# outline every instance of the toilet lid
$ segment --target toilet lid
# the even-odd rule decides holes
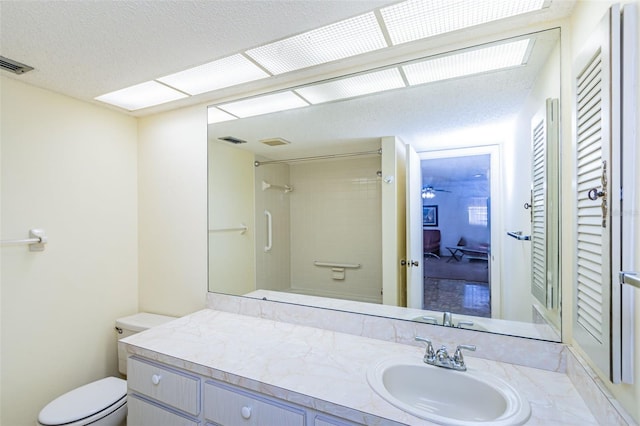
[[[126,397],[127,391],[127,386],[126,381],[115,377],[108,377],[75,389],[57,398],[43,408],[39,415],[38,420],[41,425],[58,425],[74,422],[91,416],[111,406],[120,400]]]

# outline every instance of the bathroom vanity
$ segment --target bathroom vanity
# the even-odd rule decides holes
[[[372,390],[367,381],[367,370],[381,360],[395,357],[414,358],[417,363],[422,362],[424,348],[317,328],[210,309],[203,310],[124,339],[120,342],[129,354],[129,425],[157,424],[170,425],[308,425],[414,425],[433,424],[395,407]],[[482,370],[503,379],[519,391],[531,404],[531,416],[526,424],[594,425],[598,423],[566,374],[562,373],[467,356],[466,360],[469,370]]]

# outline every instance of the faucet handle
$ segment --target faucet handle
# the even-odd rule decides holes
[[[453,359],[454,363],[463,371],[466,370],[466,366],[462,352],[462,350],[476,351],[476,346],[474,345],[458,345],[454,354]]]
[[[428,323],[431,323],[437,325],[437,320],[435,317],[427,316],[424,316],[420,317],[422,321],[424,321]],[[417,338],[416,339],[417,341]]]
[[[424,362],[431,361],[435,358],[435,352],[433,347],[432,342],[430,339],[418,336],[415,336],[415,341],[419,341],[427,343],[426,353],[425,354],[424,358]]]
[[[459,321],[457,326],[458,328],[462,328],[463,326],[467,326],[471,327],[474,326],[474,322],[472,321]]]

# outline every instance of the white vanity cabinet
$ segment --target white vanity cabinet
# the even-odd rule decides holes
[[[128,424],[133,426],[138,425],[161,425],[165,426],[192,425],[197,425],[201,424],[199,417],[201,413],[201,377],[137,357],[129,357],[127,367],[128,375],[127,379],[128,389]]]
[[[305,410],[250,392],[218,382],[207,381],[204,386],[204,402],[205,420],[210,421],[217,425],[224,426],[246,425],[251,426],[273,425],[284,426],[305,426],[306,414]]]
[[[357,426],[358,424],[323,413],[213,379],[188,372],[137,356],[133,356],[128,359],[128,413],[127,422],[128,426],[259,426]]]

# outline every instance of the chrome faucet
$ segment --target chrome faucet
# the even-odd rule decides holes
[[[427,364],[450,369],[453,369],[457,371],[466,371],[467,369],[462,352],[464,350],[475,351],[477,346],[471,345],[458,345],[452,357],[448,352],[447,349],[444,345],[435,352],[430,339],[417,336],[416,335],[415,340],[427,343],[426,352],[424,356],[423,361]]]
[[[445,311],[443,314],[443,316],[442,325],[446,327],[453,327],[452,314],[451,312]]]
[[[457,325],[455,325],[453,320],[453,316],[451,312],[445,311],[443,315],[442,325],[446,327],[454,327],[461,328],[464,326],[472,326],[475,324],[471,321],[459,321]]]

